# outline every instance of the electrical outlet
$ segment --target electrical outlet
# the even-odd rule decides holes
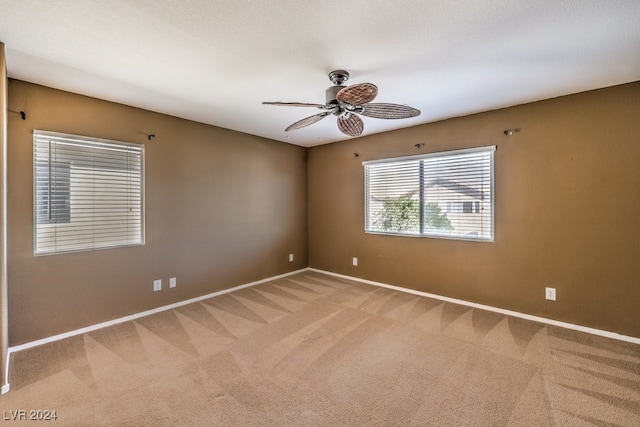
[[[358,259],[357,257],[353,257],[352,260],[352,262],[353,266],[357,266],[358,264]]]
[[[169,283],[170,288],[175,288],[177,285],[177,281],[176,277],[171,277]]]
[[[545,287],[545,298],[548,300],[556,301],[556,288]]]
[[[294,260],[294,256],[291,252],[291,254],[289,254],[289,262],[292,262]]]
[[[156,291],[160,291],[162,288],[162,280],[160,279],[156,280],[154,280],[153,285],[153,290]]]

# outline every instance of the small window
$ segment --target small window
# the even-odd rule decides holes
[[[40,131],[34,131],[34,253],[38,255],[101,249],[123,246],[143,245],[143,169],[144,145]]]
[[[394,159],[363,162],[365,177],[365,232],[437,237],[470,240],[493,241],[494,232],[493,215],[493,174],[495,146]]]

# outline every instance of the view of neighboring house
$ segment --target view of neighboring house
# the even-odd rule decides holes
[[[483,190],[442,178],[436,178],[425,184],[424,193],[424,204],[432,203],[436,204],[448,219],[453,230],[460,234],[476,237],[483,235],[486,230],[484,229],[489,224],[487,216],[491,215],[490,208],[490,195],[487,189]]]

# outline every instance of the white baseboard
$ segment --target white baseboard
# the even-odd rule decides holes
[[[256,281],[164,306],[101,323],[8,348],[5,369],[5,379],[8,381],[10,357],[12,353],[86,333],[168,310],[253,286],[266,282],[289,276],[307,271],[311,271],[403,292],[476,308],[533,321],[565,328],[636,344],[640,344],[640,338],[623,335],[615,333],[526,314],[485,305],[447,297],[360,278],[308,267],[302,269]],[[11,384],[7,383],[1,387],[1,394],[8,392]]]
[[[308,268],[308,270],[350,280],[412,294],[431,298],[453,303],[481,309],[524,319],[569,329],[605,337],[636,344],[640,344],[640,338],[623,335],[616,333],[564,322],[526,314],[494,307],[452,298],[415,290],[382,283],[360,278],[331,272],[313,268]]]
[[[5,378],[8,382],[9,372],[10,357],[12,353],[75,336],[90,332],[150,315],[169,310],[200,301],[263,283],[303,272],[309,270],[307,268],[302,269],[248,283],[186,300],[130,315],[71,331],[15,346],[9,347],[7,353],[5,369]],[[2,387],[2,393],[9,391],[9,383]]]

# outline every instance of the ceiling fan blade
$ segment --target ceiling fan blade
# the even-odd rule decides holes
[[[356,114],[346,113],[338,117],[338,127],[340,131],[349,136],[355,137],[361,135],[363,131],[364,126],[362,121]]]
[[[327,116],[333,113],[331,111],[327,111],[311,116],[307,117],[292,124],[284,130],[287,131],[296,130],[310,125],[317,122]]]
[[[349,86],[341,90],[337,93],[336,98],[338,101],[347,103],[355,106],[359,106],[371,102],[377,95],[378,89],[374,84],[368,83],[362,83]]]
[[[285,106],[304,107],[310,107],[323,108],[326,106],[323,104],[308,103],[290,102],[262,102],[262,104],[267,105]]]
[[[418,116],[421,112],[414,108],[403,105],[388,103],[370,103],[362,106],[364,111],[358,113],[365,116],[382,119],[403,119]]]

